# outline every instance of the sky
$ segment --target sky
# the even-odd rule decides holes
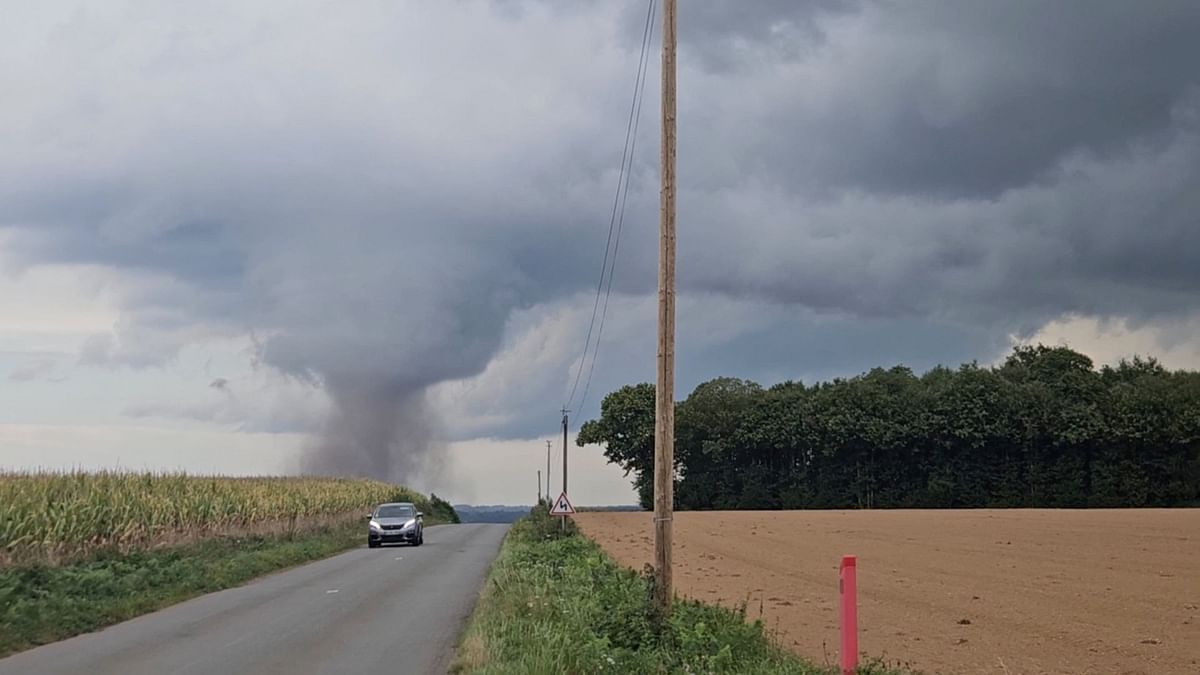
[[[462,503],[529,503],[553,439],[553,490],[560,489],[559,413],[576,380],[606,244],[647,5],[646,1],[317,2],[92,3],[12,3],[0,28],[0,468],[121,468],[238,474],[351,473],[402,481]],[[875,366],[995,363],[1020,343],[1068,344],[1104,364],[1135,354],[1158,356],[1170,368],[1200,368],[1200,131],[1200,4],[1187,0],[1134,3],[1119,0],[888,2],[862,0],[682,2],[679,15],[677,394],[724,374],[770,382],[852,376]],[[659,168],[657,21],[612,292],[587,398],[572,401],[572,435],[609,390],[654,378]],[[629,481],[595,449],[571,446],[571,496],[579,505],[632,503]]]

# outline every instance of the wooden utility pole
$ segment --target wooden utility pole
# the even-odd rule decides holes
[[[674,414],[675,282],[676,239],[675,221],[676,111],[676,0],[663,0],[662,55],[662,111],[660,222],[659,297],[655,437],[654,507],[655,541],[655,603],[663,616],[670,614],[673,597],[672,584],[672,546]]]
[[[551,493],[551,452],[552,442],[549,440],[546,441],[547,452],[546,461],[547,459],[546,480],[546,491],[547,499],[549,502],[552,498]]]
[[[537,482],[538,480],[537,491],[538,496],[537,498],[537,502],[539,505],[542,501],[542,479],[541,472],[540,468],[537,472]]]
[[[568,410],[564,408],[562,411],[562,443],[563,465],[562,493],[567,494],[567,482],[568,460],[567,444],[568,434]]]

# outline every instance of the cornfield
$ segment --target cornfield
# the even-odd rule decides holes
[[[342,522],[361,516],[375,504],[387,501],[412,501],[429,514],[429,499],[405,488],[381,482],[356,479],[304,477],[210,477],[169,474],[113,472],[85,473],[0,473],[0,565],[28,562],[58,563],[82,558],[101,550],[129,551],[217,536],[272,532],[293,532],[309,526]]]

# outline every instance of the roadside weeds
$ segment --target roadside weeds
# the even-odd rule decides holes
[[[762,673],[766,675],[833,675],[838,670],[812,664],[775,646],[760,621],[748,622],[744,608],[738,611],[679,599],[670,618],[658,617],[651,602],[652,579],[616,565],[595,543],[579,534],[572,525],[564,531],[543,505],[513,526],[491,571],[471,621],[461,641],[451,672],[490,675],[526,673]],[[864,675],[901,675],[875,661],[858,669]]]

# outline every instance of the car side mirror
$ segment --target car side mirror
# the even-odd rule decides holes
[[[367,513],[369,514],[366,514],[365,518],[369,520],[373,518],[373,514],[371,513]]]
[[[417,511],[416,514],[417,518],[422,518],[423,516],[423,512]]]

